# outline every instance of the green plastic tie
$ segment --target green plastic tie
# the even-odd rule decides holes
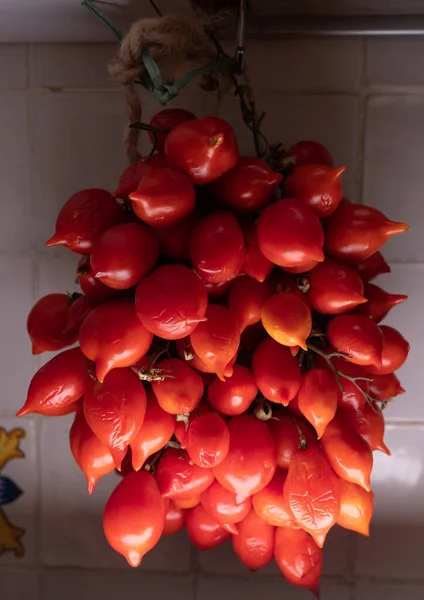
[[[109,18],[93,4],[92,0],[82,0],[81,4],[89,10],[113,32],[117,39],[121,42],[123,38],[123,36],[121,32]]]

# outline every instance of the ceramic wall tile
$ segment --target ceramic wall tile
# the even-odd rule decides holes
[[[30,211],[31,190],[30,183],[31,161],[31,152],[29,138],[28,105],[28,99],[25,91],[9,91],[0,93],[0,112],[2,127],[2,133],[0,137],[0,154],[3,158],[0,162],[1,202],[3,217],[0,221],[0,252],[15,252],[28,250],[30,243],[31,222]],[[0,73],[4,72],[0,64]]]
[[[424,150],[424,141],[422,135],[424,124],[424,97],[408,95],[371,97],[368,104],[364,167],[364,188],[363,201],[385,213],[391,220],[409,223],[410,229],[407,234],[394,236],[386,245],[384,251],[389,261],[424,261],[424,246],[422,242],[422,232],[424,228],[424,210],[416,210],[421,201],[422,190],[424,186],[424,173],[421,160]]]
[[[39,575],[34,572],[23,572],[20,570],[2,569],[0,566],[0,587],[2,598],[9,600],[43,600],[40,595],[39,590],[40,585],[39,580]]]
[[[92,495],[88,496],[84,475],[74,463],[69,447],[69,428],[74,418],[70,417],[43,419],[41,429],[41,463],[42,557],[45,564],[53,566],[78,566],[86,568],[116,568],[129,570],[123,557],[114,552],[107,543],[102,530],[102,518],[104,506],[111,492],[121,479],[114,473],[102,478],[97,485]],[[188,538],[183,532],[174,536],[164,537],[155,549],[142,560],[142,569],[177,571],[190,571],[190,554]]]
[[[39,538],[39,532],[37,518],[39,481],[38,480],[38,460],[36,442],[36,425],[33,419],[27,418],[4,418],[0,417],[0,568],[7,565],[15,567],[35,564]]]
[[[395,583],[385,584],[369,582],[371,583],[361,583],[357,585],[354,600],[400,600],[404,599],[411,600],[421,600],[424,596],[424,586],[411,584],[404,582],[396,584]]]
[[[43,577],[43,588],[44,592],[42,600],[57,600],[59,589],[62,600],[115,600],[122,598],[156,598],[160,600],[171,597],[175,600],[194,600],[192,580],[188,577],[177,577],[170,575],[165,576],[143,572],[139,570],[123,571],[86,571],[69,569],[71,570],[61,570],[47,571]]]
[[[424,370],[416,367],[424,362],[424,320],[421,315],[424,304],[424,264],[391,264],[391,274],[386,274],[376,279],[375,283],[392,293],[403,293],[409,296],[407,301],[393,308],[383,322],[398,329],[410,344],[410,351],[407,361],[396,373],[406,391],[387,406],[384,413],[387,420],[406,421],[424,419],[424,406],[422,400],[422,391],[424,387]]]
[[[27,84],[28,74],[27,61],[28,49],[26,45],[22,44],[2,44],[0,47],[0,72],[2,75],[0,79],[0,90],[21,89],[26,88]]]
[[[423,42],[422,37],[388,37],[374,38],[367,40],[367,76],[370,87],[393,87],[420,86],[424,85],[424,61],[422,52]]]

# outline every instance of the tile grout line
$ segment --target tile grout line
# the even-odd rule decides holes
[[[365,150],[367,118],[366,119],[367,105],[367,42],[363,36],[360,41],[360,78],[358,90],[358,127],[356,144],[357,144],[356,152],[355,193],[355,202],[362,204],[363,202],[364,175],[365,159]]]

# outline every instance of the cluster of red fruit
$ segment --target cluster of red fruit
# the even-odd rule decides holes
[[[155,115],[150,128],[157,152],[125,169],[114,195],[96,188],[75,193],[62,207],[49,246],[62,245],[83,256],[77,271],[83,295],[51,294],[40,299],[29,314],[28,329],[35,353],[62,349],[79,341],[79,346],[59,353],[35,374],[20,415],[35,412],[48,416],[77,413],[69,435],[73,458],[86,475],[90,494],[99,478],[118,468],[123,477],[106,504],[103,527],[110,545],[136,567],[161,536],[184,528],[200,550],[214,547],[231,536],[236,554],[252,570],[261,568],[273,558],[289,581],[317,592],[325,537],[334,523],[367,535],[373,506],[370,479],[374,449],[389,453],[383,441],[384,425],[381,406],[403,391],[394,373],[405,361],[409,346],[394,328],[378,324],[392,307],[407,297],[389,294],[369,280],[390,270],[379,251],[388,237],[406,230],[406,225],[389,221],[380,211],[343,199],[340,178],[345,168],[334,168],[330,153],[317,142],[301,141],[286,152],[278,172],[261,159],[239,156],[235,134],[228,123],[216,117],[197,118],[186,111],[171,109]]]

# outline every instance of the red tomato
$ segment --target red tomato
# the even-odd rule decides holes
[[[269,205],[262,212],[257,224],[257,234],[260,251],[273,263],[282,267],[294,267],[302,265],[312,260],[320,262],[324,259],[322,247],[324,236],[320,222],[316,214],[306,205],[302,201],[295,199],[284,199]]]
[[[364,285],[359,275],[354,268],[348,266],[336,260],[327,257],[324,262],[316,266],[309,275],[309,287],[307,295],[313,309],[323,314],[340,314],[348,311],[367,301],[364,295]]]
[[[294,454],[289,467],[287,478],[284,485],[284,497],[298,525],[312,536],[319,547],[323,547],[327,533],[335,523],[340,511],[340,487],[339,480],[330,465],[321,449],[317,445],[313,445],[304,450],[299,450]]]
[[[145,416],[141,427],[135,438],[131,443],[132,459],[132,466],[136,471],[142,468],[147,459],[153,454],[163,448],[171,438],[175,429],[175,418],[160,407],[155,396],[152,391],[148,390]]]
[[[127,223],[112,228],[105,232],[94,245],[90,259],[90,263],[95,277],[108,286],[115,289],[127,289],[137,285],[142,278],[154,267],[158,258],[158,248],[157,241],[152,231],[140,223]]]
[[[306,203],[320,218],[327,217],[333,213],[337,208],[341,201],[343,193],[340,178],[346,168],[345,166],[336,168],[323,165],[313,164],[305,164],[307,165],[296,166],[285,181],[283,189],[283,197],[290,198],[296,198]]]
[[[175,498],[172,502],[177,509],[183,509],[185,510],[193,508],[199,505],[201,500],[201,495],[197,495],[186,499],[185,498],[179,499],[181,498]]]
[[[390,456],[391,452],[384,443],[384,434],[385,426],[383,414],[378,411],[377,407],[372,407],[368,403],[360,410],[353,411],[349,409],[343,413],[343,417],[346,421],[369,445],[372,451],[379,450]]]
[[[265,422],[260,421],[251,415],[246,414],[231,418],[228,423],[228,427],[230,434],[230,448],[225,460],[212,470],[215,476],[224,488],[236,494],[236,503],[241,502],[267,485],[272,478],[276,468],[276,448],[271,434]]]
[[[252,374],[245,366],[234,365],[233,375],[225,381],[221,381],[218,377],[215,377],[209,386],[207,392],[207,398],[212,407],[220,413],[224,415],[232,416],[239,415],[247,411],[250,405],[256,397],[258,392],[258,388]]]
[[[370,283],[366,283],[364,289],[364,294],[367,301],[364,305],[359,307],[355,312],[369,316],[378,323],[385,318],[391,309],[395,306],[407,300],[408,296],[401,294],[390,294],[380,287]]]
[[[86,477],[88,486],[88,494],[92,493],[98,480],[103,476],[111,472],[115,469],[113,458],[108,446],[104,444],[98,439],[89,426],[82,411],[77,412],[69,434],[70,446],[73,457],[78,466],[84,473]]]
[[[381,253],[377,251],[366,259],[362,261],[355,264],[355,266],[364,282],[367,282],[378,276],[378,275],[391,272],[390,266],[386,262],[384,258]]]
[[[59,407],[55,408],[51,407],[48,414],[42,416],[49,417],[58,417],[63,416],[80,411],[83,407],[83,398],[80,399],[68,405],[62,406],[64,407]]]
[[[283,270],[289,273],[295,274],[299,274],[306,273],[310,271],[316,267],[320,263],[316,261],[312,260],[307,263],[304,264],[296,267],[283,267]]]
[[[227,281],[219,283],[213,283],[209,281],[204,280],[196,273],[203,285],[209,297],[220,297],[225,295],[231,289],[234,280]]]
[[[46,416],[74,403],[83,395],[89,382],[89,363],[78,347],[63,351],[54,357],[35,373],[29,386],[27,398],[22,408],[15,414],[19,417],[31,413],[38,413]]]
[[[301,371],[297,360],[291,355],[289,350],[269,337],[258,346],[253,355],[252,360],[252,369],[253,375],[261,393],[270,401],[287,406],[291,400],[295,397],[299,389],[301,380]]]
[[[373,464],[373,457],[372,452],[367,442],[352,428],[340,418],[336,416],[328,425],[321,439],[321,444],[329,462],[336,473],[341,478],[361,486],[368,492],[370,489],[370,476]]]
[[[364,261],[372,255],[393,235],[406,231],[408,228],[407,224],[392,222],[379,211],[374,208],[358,204],[351,204],[343,203],[331,217],[325,223],[325,249],[328,254],[353,263]]]
[[[284,485],[287,476],[287,472],[277,468],[273,478],[267,486],[257,493],[252,496],[253,507],[257,515],[266,522],[271,525],[278,527],[287,527],[298,528],[298,527],[287,501],[283,494]]]
[[[214,117],[206,117],[183,122],[175,126],[167,136],[165,143],[165,154],[167,163],[172,167],[187,173],[196,185],[211,183],[233,167],[238,161],[238,148],[236,138],[232,127],[224,120]]]
[[[185,217],[195,208],[196,198],[194,187],[187,175],[174,169],[168,168],[160,169],[151,169],[140,181],[136,190],[131,193],[129,197],[132,201],[132,207],[135,213],[143,222],[152,227],[162,228],[172,226]]]
[[[374,398],[380,401],[387,401],[405,392],[405,391],[401,385],[399,380],[394,373],[383,375],[375,375],[369,385],[369,394]]]
[[[271,283],[268,281],[260,282],[248,276],[243,276],[236,279],[231,288],[228,299],[228,307],[233,314],[237,325],[241,332],[248,326],[255,324],[261,320],[261,311],[265,302],[271,295],[273,291]]]
[[[400,368],[405,362],[409,352],[410,346],[406,339],[395,329],[386,325],[382,325],[380,328],[383,340],[383,345],[381,367],[376,363],[366,367],[367,372],[377,375],[383,375],[392,373]]]
[[[165,148],[165,141],[170,130],[174,128],[177,125],[184,122],[197,119],[195,115],[191,112],[184,109],[176,108],[167,108],[155,114],[150,121],[150,125],[155,128],[163,129],[169,131],[149,132],[149,136],[153,145],[156,140],[156,149],[159,153],[163,153]]]
[[[309,140],[303,140],[298,142],[289,148],[286,153],[286,157],[292,160],[297,165],[306,165],[310,164],[317,165],[326,165],[329,167],[333,167],[333,159],[330,153],[325,146],[315,141]]]
[[[361,487],[353,483],[340,479],[341,489],[341,507],[339,516],[337,520],[338,525],[347,529],[352,530],[366,536],[369,536],[369,527],[373,511],[373,498],[374,494],[370,491],[366,491]]]
[[[189,499],[200,494],[208,488],[212,483],[214,479],[214,475],[212,469],[204,469],[194,464],[185,450],[172,448],[167,448],[161,457],[155,472],[160,492],[163,497],[178,500]]]
[[[239,503],[236,500],[236,496],[232,491],[225,489],[216,479],[209,488],[201,494],[201,502],[204,508],[213,519],[222,527],[231,533],[237,535],[238,530],[237,524],[245,518],[251,509],[252,503],[250,497]]]
[[[199,322],[206,321],[205,317],[208,301],[207,294],[200,280],[192,270],[184,266],[176,264],[161,266],[142,281],[137,288],[135,301],[137,316],[146,329],[155,335],[168,340],[185,338],[195,329]]]
[[[181,414],[193,411],[199,403],[202,397],[204,390],[203,380],[200,375],[181,360],[172,358],[163,360],[155,366],[167,375],[163,381],[152,381],[152,388],[155,395],[161,408],[168,413],[173,414]]]
[[[194,351],[189,338],[185,338],[176,341],[176,348],[179,356],[190,366],[198,371],[202,373],[210,374],[214,373],[213,367],[212,365],[208,365],[200,359],[200,358]],[[231,372],[229,374],[231,377]]]
[[[238,535],[233,535],[232,540],[233,547],[241,562],[247,566],[250,571],[255,571],[266,566],[272,559],[274,554],[275,540],[275,528],[261,519],[254,510],[251,510],[244,520],[238,524]]]
[[[165,508],[154,477],[148,472],[142,470],[125,476],[112,493],[106,504],[103,517],[103,525],[105,536],[113,549],[123,555],[132,567],[138,567],[144,555],[156,545],[160,538],[164,527],[165,519]]]
[[[209,305],[206,314],[207,320],[198,324],[196,328],[190,335],[190,342],[195,352],[202,361],[208,366],[212,367],[220,379],[224,381],[225,376],[231,377],[232,371],[228,374],[227,367],[236,355],[240,344],[240,334],[233,317],[229,310],[223,307],[216,305]]]
[[[314,427],[317,433],[318,439],[321,438],[327,425],[335,416],[338,406],[339,397],[341,393],[340,387],[332,376],[325,369],[315,368],[303,374],[302,381],[298,395],[298,405],[301,412],[304,416]]]
[[[213,468],[220,464],[228,454],[230,442],[230,435],[227,426],[221,416],[216,412],[208,412],[192,420],[188,428],[187,433],[186,449],[193,463],[204,468]]]
[[[78,336],[69,332],[65,335],[69,318],[69,312],[72,301],[70,295],[59,293],[45,295],[38,300],[29,313],[27,321],[27,329],[32,345],[32,354],[39,354],[45,351],[50,351],[59,350],[74,343]]]
[[[280,173],[274,172],[265,161],[256,157],[240,157],[238,161],[234,167],[223,175],[212,184],[209,189],[213,199],[222,205],[230,208],[233,210],[245,213],[255,212],[259,210],[269,203],[273,195],[278,184],[282,181],[283,177]]]
[[[76,298],[74,294],[69,309],[68,323],[64,331],[65,335],[71,337],[76,340],[78,339],[79,332],[82,325],[86,318],[93,308],[92,302],[84,295],[80,295]]]
[[[358,365],[374,365],[381,366],[383,346],[383,336],[377,324],[370,318],[366,316],[350,314],[352,315],[340,315],[333,318],[327,325],[327,337],[331,345],[338,351],[346,355],[345,360]]]
[[[146,410],[146,396],[144,388],[137,375],[129,368],[114,369],[107,375],[103,383],[97,382],[87,389],[84,398],[84,414],[88,424],[98,439],[110,448],[116,466],[119,470],[129,445],[134,441],[143,423]]]
[[[227,540],[231,535],[217,523],[206,511],[201,504],[189,511],[186,520],[186,528],[191,542],[201,550],[205,550],[213,548]]]
[[[306,340],[310,335],[312,328],[312,318],[311,311],[305,299],[291,292],[281,292],[272,296],[264,303],[261,313],[261,317],[262,323],[268,334],[276,341],[280,344],[291,347],[299,346],[305,350],[307,350]]]
[[[165,523],[162,535],[170,535],[182,530],[185,524],[187,513],[187,509],[177,508],[172,501],[167,501],[168,505],[166,512],[165,519]]]
[[[274,411],[273,418],[268,421],[269,427],[277,449],[277,466],[283,469],[288,469],[295,453],[305,444],[309,447],[316,445],[316,437],[310,426],[288,411]]]
[[[261,282],[270,274],[274,266],[272,262],[266,258],[260,249],[258,244],[256,224],[253,220],[246,219],[242,222],[242,226],[245,242],[245,247],[246,251],[245,262],[242,270],[247,275]]]
[[[77,192],[69,198],[60,211],[56,221],[56,232],[46,243],[47,246],[64,246],[74,252],[81,254],[91,254],[94,243],[103,232],[125,220],[125,212],[108,191],[100,189],[88,189]]]
[[[312,591],[319,599],[319,582],[322,568],[323,558],[322,551],[316,544],[311,536],[301,529],[281,528],[277,528],[275,540],[275,560],[282,573],[289,582],[297,586],[306,588]]]
[[[343,376],[343,374],[359,378],[369,378],[369,375],[364,368],[338,357],[332,357],[332,363],[338,369],[340,380],[344,390],[338,398],[339,405],[344,408],[352,408],[356,410],[362,408],[366,402],[366,398],[362,391],[368,394],[369,386],[369,382],[363,379],[358,379],[357,382],[360,389],[351,381]],[[317,355],[315,359],[316,365],[327,370],[333,376],[333,372],[326,361]],[[331,353],[331,348],[328,349]]]
[[[152,334],[145,329],[138,319],[132,301],[118,300],[95,307],[88,316],[81,327],[79,338],[82,352],[89,358],[96,362],[96,376],[101,383],[107,374],[114,368],[131,366],[138,361],[147,353],[152,341]]]
[[[90,264],[90,256],[83,256],[78,264],[77,273],[78,281],[82,291],[90,302],[94,305],[109,301],[115,299],[120,295],[119,291],[111,288],[103,283],[97,278],[95,276]]]
[[[245,259],[245,251],[243,234],[236,217],[227,211],[217,211],[199,220],[193,230],[190,239],[190,255],[193,266],[200,276],[206,281],[217,284],[232,280],[241,272]]]
[[[189,244],[191,233],[199,219],[199,215],[194,211],[171,227],[160,228],[155,231],[159,244],[159,252],[169,258],[176,260],[184,260],[189,259],[190,255]]]
[[[123,171],[120,177],[118,188],[113,192],[113,196],[127,201],[130,194],[137,189],[137,187],[142,177],[152,168],[159,169],[165,167],[165,161],[163,155],[159,154],[153,154],[147,161],[145,157],[131,164]]]

